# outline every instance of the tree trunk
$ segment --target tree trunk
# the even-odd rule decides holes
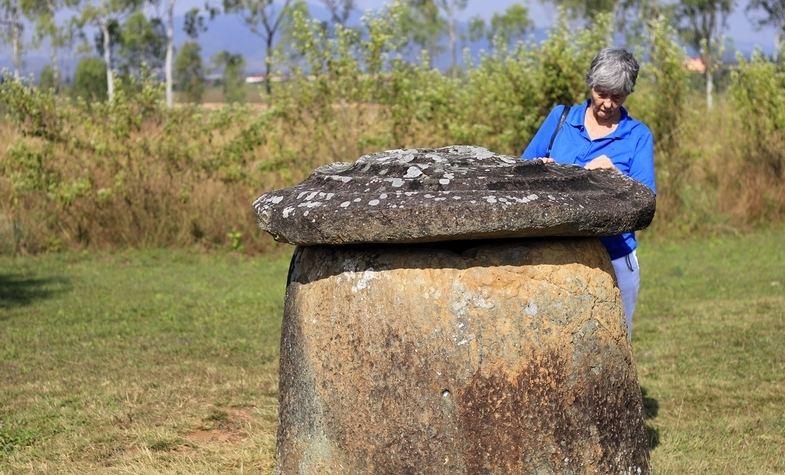
[[[455,77],[458,73],[458,61],[457,46],[458,41],[457,36],[455,21],[455,19],[451,17],[449,21],[449,37],[451,53],[451,74]]]
[[[55,86],[55,90],[59,90],[60,82],[60,72],[58,56],[57,52],[57,48],[53,45],[51,45],[50,56],[50,61],[52,69],[54,82]]]
[[[105,61],[107,84],[107,97],[109,101],[112,101],[114,96],[114,87],[113,80],[112,59],[111,52],[110,35],[108,25],[108,20],[103,20],[100,24],[100,28],[102,32],[103,36],[104,62]]]
[[[708,63],[706,66],[706,99],[707,109],[710,110],[713,108],[713,96],[714,84],[712,67]]]
[[[168,0],[167,10],[166,41],[165,72],[166,94],[166,104],[168,108],[172,108],[173,104],[173,76],[172,72],[173,66],[173,34],[174,26],[173,13],[175,4],[175,0]]]
[[[268,96],[271,94],[271,80],[272,64],[271,53],[273,42],[273,33],[268,33],[266,38],[265,63],[265,89]]]
[[[21,55],[21,34],[22,26],[18,19],[14,18],[11,24],[11,36],[14,71],[14,77],[17,81],[21,79],[21,70],[22,66]]]

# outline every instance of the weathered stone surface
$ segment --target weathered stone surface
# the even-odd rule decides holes
[[[642,414],[642,401],[625,329],[621,303],[606,252],[596,238],[555,238],[486,242],[393,246],[311,246],[296,249],[287,290],[281,350],[280,400],[277,464],[280,473],[324,474],[335,473],[465,473],[648,473],[648,450]]]
[[[479,147],[453,146],[437,149],[396,150],[363,156],[353,164],[337,163],[318,169],[305,181],[297,186],[264,194],[255,201],[254,206],[260,226],[278,240],[301,245],[363,243],[406,243],[454,240],[544,236],[590,236],[611,235],[648,226],[656,208],[654,194],[643,185],[619,173],[606,170],[588,171],[579,167],[545,164],[540,161],[524,162],[513,157],[497,155]]]

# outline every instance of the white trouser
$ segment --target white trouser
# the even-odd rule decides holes
[[[631,253],[625,256],[612,260],[613,267],[615,272],[623,303],[626,319],[628,338],[632,337],[632,322],[639,291],[640,287],[640,271],[636,251],[632,251]]]

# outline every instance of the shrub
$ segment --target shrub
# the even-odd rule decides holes
[[[74,80],[72,88],[72,94],[89,102],[106,100],[107,96],[107,81],[105,64],[103,60],[96,58],[83,58],[78,64],[74,76]]]
[[[217,246],[249,252],[269,249],[272,242],[256,229],[249,205],[257,194],[301,180],[315,167],[331,161],[350,161],[365,153],[397,147],[434,147],[467,142],[517,156],[554,105],[582,101],[587,93],[583,75],[593,55],[608,42],[609,17],[597,16],[593,30],[576,32],[562,25],[542,44],[497,45],[458,76],[448,76],[431,67],[426,53],[416,62],[406,61],[398,5],[377,16],[365,18],[365,35],[338,26],[329,36],[322,25],[299,11],[291,18],[291,45],[298,60],[261,109],[235,104],[214,111],[191,105],[168,110],[163,106],[163,88],[146,74],[118,79],[116,97],[111,101],[91,102],[105,95],[105,72],[101,60],[91,59],[80,62],[74,99],[12,81],[0,84],[0,110],[5,111],[0,136],[8,146],[0,157],[0,232],[11,235],[14,250],[33,251],[66,246]],[[709,116],[689,89],[682,55],[665,20],[650,24],[648,47],[637,55],[645,59],[637,89],[627,102],[632,115],[647,122],[655,136],[658,185],[657,232],[701,232],[781,218],[785,213],[785,197],[782,185],[785,143],[785,79],[782,68],[758,56],[741,62],[729,85],[729,103],[721,101]],[[223,70],[241,84],[241,65]],[[185,45],[179,57],[190,57],[197,48]],[[236,61],[224,54],[225,65]]]
[[[198,43],[192,42],[188,42],[183,44],[177,54],[174,66],[174,80],[178,88],[182,93],[185,101],[197,103],[201,102],[204,91],[204,74],[201,56],[201,49]]]

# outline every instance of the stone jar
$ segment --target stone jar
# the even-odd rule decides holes
[[[500,474],[505,473],[648,473],[649,462],[640,391],[624,324],[623,310],[606,251],[595,237],[446,242],[403,246],[377,245],[298,247],[293,258],[287,289],[281,349],[277,472],[313,474],[348,473]]]

